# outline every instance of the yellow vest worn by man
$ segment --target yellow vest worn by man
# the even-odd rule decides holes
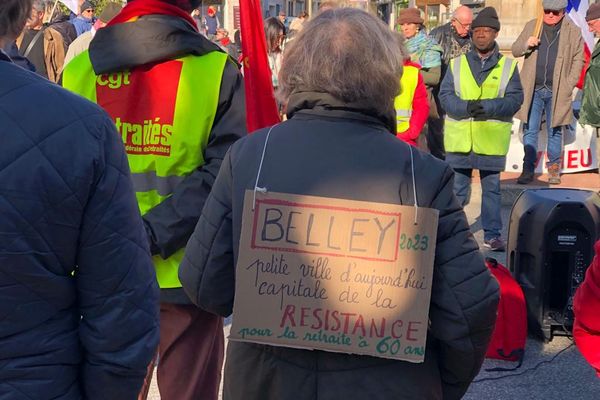
[[[508,152],[512,125],[512,121],[507,121],[488,119],[479,121],[471,118],[456,120],[446,114],[445,120],[444,143],[447,152],[458,153],[468,153],[473,152],[480,155],[505,156]],[[504,97],[507,86],[516,68],[516,61],[502,56],[480,87],[477,83],[470,69],[466,55],[462,55],[450,61],[449,73],[453,73],[455,93],[463,100],[480,100],[500,98]]]

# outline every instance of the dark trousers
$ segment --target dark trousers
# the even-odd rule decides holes
[[[488,241],[501,236],[502,223],[501,216],[501,202],[500,175],[500,171],[493,171],[479,170],[482,191],[481,210],[481,221],[484,232],[484,240]],[[455,168],[454,192],[459,202],[463,207],[468,203],[470,196],[472,169],[461,169]]]
[[[162,400],[217,400],[221,377],[224,353],[223,318],[204,311],[192,305],[182,305],[162,303],[160,307],[160,341],[158,353],[157,378],[157,383]],[[148,393],[154,367],[154,361],[149,369],[138,399],[145,399]]]
[[[444,161],[445,157],[444,138],[443,139],[444,122],[443,118],[429,116],[427,123],[427,130],[426,135],[428,148],[430,153],[435,157]]]

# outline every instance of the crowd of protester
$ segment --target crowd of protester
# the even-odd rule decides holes
[[[223,381],[224,399],[404,398],[460,399],[480,370],[494,327],[499,296],[498,284],[487,269],[462,208],[469,200],[473,170],[478,170],[482,187],[481,214],[485,246],[494,251],[505,251],[500,213],[500,172],[504,170],[514,116],[525,122],[522,185],[532,182],[542,115],[547,125],[550,184],[559,184],[563,127],[573,121],[570,97],[584,67],[582,34],[565,13],[567,0],[544,0],[540,30],[530,21],[511,48],[518,61],[502,54],[496,41],[502,24],[494,7],[484,7],[475,17],[465,5],[455,9],[451,21],[428,34],[419,8],[401,10],[396,32],[370,13],[325,2],[314,16],[303,13],[292,21],[283,13],[263,20],[268,63],[283,122],[248,134],[246,127],[246,94],[240,61],[241,37],[222,28],[215,5],[203,15],[200,0],[134,0],[108,3],[98,14],[92,2],[80,0],[78,15],[61,14],[45,0],[3,0],[0,4],[0,104],[2,151],[0,155],[0,355],[0,399],[146,399],[155,372],[162,399],[218,399],[224,360],[223,318],[235,313],[236,269],[246,191],[277,192],[424,207],[439,211],[425,357],[422,364],[358,355],[239,342],[228,344]],[[600,303],[597,257],[575,299],[575,338],[585,357],[600,372],[599,317],[591,308]],[[597,45],[586,68],[580,122],[600,129],[600,49]],[[600,37],[600,4],[591,5],[586,15],[590,30]]]

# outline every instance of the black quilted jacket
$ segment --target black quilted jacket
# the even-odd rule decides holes
[[[13,64],[0,51],[0,399],[62,399],[135,399],[158,342],[158,288],[145,234],[130,181],[127,160],[119,137],[110,119],[100,108]]]
[[[225,370],[224,399],[293,399],[297,400],[330,399],[459,399],[480,369],[494,327],[498,297],[498,286],[485,266],[464,214],[453,193],[453,172],[446,164],[428,155],[415,150],[417,199],[420,205],[439,210],[439,218],[428,336],[425,363],[419,364],[361,356],[233,342],[229,344]],[[386,127],[385,119],[367,110],[326,98],[324,94],[301,93],[292,96],[288,105],[289,120],[275,127],[270,134],[259,183],[270,191],[407,205],[413,205],[413,195],[409,146],[395,138]],[[180,269],[180,278],[187,293],[195,303],[209,311],[225,316],[232,312],[235,283],[235,265],[238,253],[244,192],[253,189],[267,131],[262,130],[236,142],[225,159],[196,229],[187,246],[185,258]]]

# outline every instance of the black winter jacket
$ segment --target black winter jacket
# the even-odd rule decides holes
[[[443,65],[447,67],[451,59],[465,53],[470,50],[472,46],[471,39],[471,35],[465,38],[458,36],[451,24],[451,21],[432,30],[429,35],[431,37],[441,46],[443,51],[442,56]]]
[[[0,399],[62,399],[132,399],[136,397],[158,342],[158,288],[145,234],[130,180],[127,161],[121,141],[112,122],[100,108],[13,64],[0,51],[0,321]]]
[[[600,129],[600,42],[598,42],[595,47],[588,67],[586,73],[583,90],[583,97],[580,115],[580,122],[583,124],[587,124]]]
[[[233,342],[229,344],[225,374],[224,399],[264,400],[277,399],[458,399],[464,394],[470,382],[479,370],[494,326],[498,296],[498,285],[489,273],[471,233],[464,213],[453,193],[453,173],[446,163],[413,149],[419,205],[440,210],[428,336],[425,361],[421,364],[362,356]],[[269,191],[408,205],[413,205],[410,146],[396,139],[384,122],[371,113],[320,94],[303,92],[292,96],[288,105],[288,120],[272,129],[268,143],[259,183]],[[225,159],[196,229],[188,244],[179,275],[185,290],[195,303],[206,310],[225,316],[232,312],[235,283],[235,270],[241,231],[244,190],[253,189],[267,130],[262,130],[235,143]]]

